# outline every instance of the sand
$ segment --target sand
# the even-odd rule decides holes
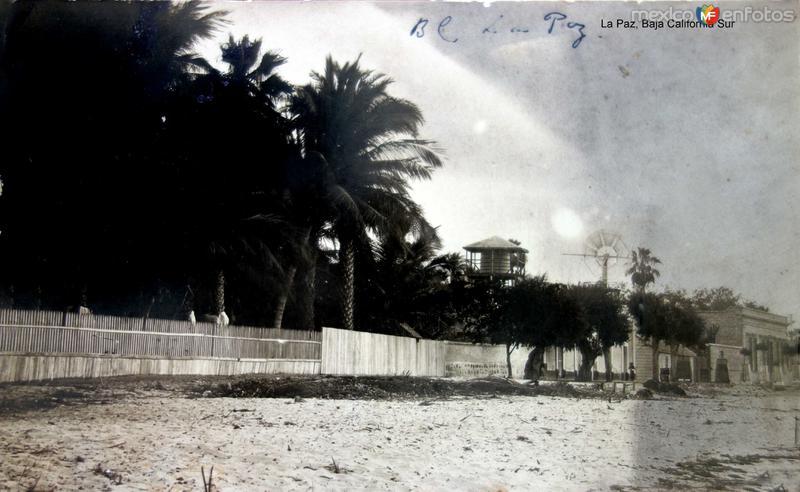
[[[202,490],[201,467],[214,468],[213,481],[218,490],[586,490],[704,487],[737,490],[800,490],[800,451],[794,448],[794,417],[800,415],[799,392],[743,393],[724,391],[711,397],[646,401],[630,400],[614,401],[538,396],[469,397],[444,400],[365,401],[361,400],[192,398],[153,388],[103,397],[97,401],[0,415],[0,488],[47,490]]]

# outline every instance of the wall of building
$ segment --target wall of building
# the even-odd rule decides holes
[[[449,377],[469,377],[498,376],[507,376],[506,346],[494,345],[487,345],[448,341],[443,343],[445,351],[445,375]],[[512,375],[519,378],[523,377],[525,360],[520,363],[521,356],[527,357],[527,352],[523,347],[512,352]]]
[[[777,337],[789,340],[788,327],[790,323],[787,317],[752,309],[744,308],[740,308],[744,332],[761,336],[768,336]]]
[[[722,311],[702,311],[698,313],[708,327],[713,326],[718,327],[718,331],[715,339],[715,343],[726,345],[741,346],[743,342],[742,330],[743,326],[741,312],[737,309]]]
[[[716,325],[719,329],[715,343],[732,347],[729,354],[726,350],[726,358],[732,357],[739,366],[739,377],[735,380],[731,376],[731,382],[788,382],[794,379],[793,361],[783,353],[783,346],[790,343],[790,336],[787,330],[791,321],[784,316],[748,308],[738,307],[723,311],[709,311],[699,313],[708,325]],[[711,365],[710,372],[713,376],[716,354],[712,354],[709,361]],[[745,356],[740,353],[741,348],[749,349],[750,354]],[[756,349],[760,344],[766,344],[767,350]]]

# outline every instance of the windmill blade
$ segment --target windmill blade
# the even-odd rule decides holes
[[[588,236],[584,242],[584,254],[568,253],[562,253],[568,256],[580,256],[584,258],[584,263],[588,269],[594,273],[592,268],[587,260],[593,258],[596,264],[602,268],[604,282],[606,278],[608,268],[616,264],[617,260],[630,259],[627,255],[628,251],[619,233],[603,229],[598,229]]]

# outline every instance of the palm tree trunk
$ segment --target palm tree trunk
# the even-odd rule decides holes
[[[346,241],[342,243],[342,258],[341,258],[343,273],[342,300],[342,319],[344,329],[350,330],[354,330],[354,281],[355,259],[355,253],[352,241]]]
[[[216,315],[219,316],[222,314],[225,309],[225,277],[223,269],[220,268],[217,272],[215,291],[214,300],[214,310]]]
[[[308,226],[300,239],[300,247],[309,250],[309,258],[306,259],[309,264],[305,266],[307,271],[304,277],[304,281],[299,290],[302,292],[302,312],[300,315],[300,326],[310,330],[314,328],[314,288],[316,269],[316,245],[309,244],[312,234],[312,227]],[[295,282],[299,268],[297,262],[288,269],[283,289],[278,300],[273,323],[273,327],[278,328],[282,328],[282,321],[289,296],[295,287]],[[311,284],[309,289],[309,274]],[[305,262],[300,262],[302,267]]]
[[[315,298],[316,276],[316,252],[314,252],[303,275],[303,280],[300,284],[299,301],[299,328],[310,330],[315,330]]]
[[[659,355],[658,351],[659,347],[659,340],[654,337],[651,337],[652,359],[652,379],[658,381],[660,376],[659,371],[658,357]]]
[[[289,295],[293,285],[297,270],[297,266],[293,265],[288,270],[284,287],[280,295],[275,309],[273,325],[274,328],[282,328],[282,321]]]
[[[299,329],[315,330],[315,298],[316,274],[318,247],[318,233],[313,233],[314,229],[309,226],[305,231],[303,238],[306,254],[302,256],[304,260],[300,265],[299,271],[301,280],[296,290],[299,301],[297,304]]]

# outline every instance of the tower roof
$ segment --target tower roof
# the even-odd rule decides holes
[[[492,237],[464,246],[464,249],[471,252],[477,252],[487,250],[502,250],[523,252],[527,253],[528,251],[524,248],[498,236],[492,236]]]

